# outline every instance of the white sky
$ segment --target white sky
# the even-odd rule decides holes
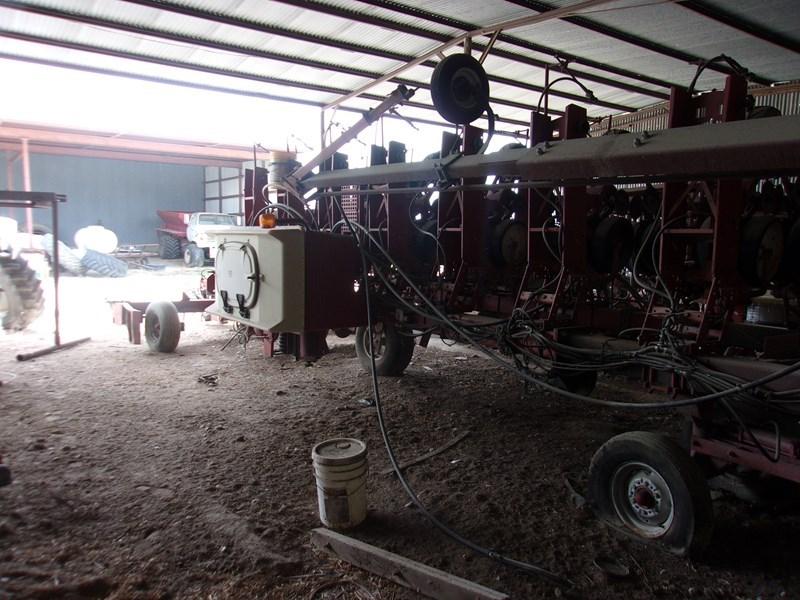
[[[106,132],[248,146],[258,143],[267,148],[299,150],[301,161],[313,155],[303,144],[318,150],[320,139],[320,112],[318,108],[216,92],[195,90],[177,86],[0,59],[0,80],[9,85],[0,96],[0,120]],[[442,128],[417,124],[419,132],[404,121],[388,118],[366,130],[343,151],[349,155],[351,167],[364,166],[369,155],[369,144],[376,143],[388,146],[390,140],[404,142],[408,149],[407,161],[418,160],[439,148]],[[335,137],[359,118],[356,113],[327,111],[336,125],[331,129]],[[507,138],[498,138],[492,143],[493,148],[508,142]],[[297,92],[289,89],[287,96]]]

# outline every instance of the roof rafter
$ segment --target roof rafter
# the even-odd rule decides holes
[[[279,2],[307,10],[311,10],[349,20],[371,24],[391,30],[407,33],[442,43],[450,42],[450,36],[381,17],[360,12],[314,0],[275,0]],[[668,94],[632,84],[621,82],[591,73],[571,69],[572,73],[580,79],[658,99],[668,99]],[[559,68],[559,65],[502,49],[492,48],[492,55],[539,68]],[[473,41],[472,48],[477,51],[482,51],[486,46]]]
[[[677,84],[646,75],[610,65],[545,46],[505,33],[501,33],[497,36],[497,40],[515,46],[564,60],[569,63],[578,64],[601,70],[633,80],[662,87],[669,88]],[[479,25],[429,11],[421,8],[400,3],[394,0],[357,0],[365,4],[424,19],[432,22],[467,31],[477,29]]]
[[[578,26],[656,53],[671,58],[690,64],[699,64],[712,57],[702,57],[643,38],[632,34],[597,22],[585,17],[574,16],[564,18],[563,20]],[[545,12],[553,9],[553,5],[536,0],[505,0],[508,2],[540,12]],[[708,69],[727,74],[733,74],[732,70],[726,65],[708,65]],[[751,80],[765,86],[775,82],[770,79],[753,74]]]
[[[30,3],[5,0],[0,0],[0,7],[61,19],[157,38],[254,57],[262,58],[372,79],[379,77],[380,73],[329,62],[310,59],[272,51],[263,50],[242,45],[222,42],[197,36],[186,35],[152,27],[123,22],[118,20],[99,17],[77,12],[51,8]],[[500,77],[491,77],[493,81],[514,87],[539,92],[544,88]],[[492,98],[492,103],[533,111],[533,105],[496,98]],[[635,111],[635,107],[597,100],[594,104],[623,112]],[[390,81],[416,88],[430,88],[428,83],[393,77]],[[566,93],[560,96],[573,100],[585,101],[584,97],[576,94]]]
[[[721,8],[710,5],[700,0],[681,0],[677,4],[713,20],[748,34],[754,37],[778,46],[796,53],[800,53],[800,41],[796,40],[750,21],[737,16]]]
[[[109,76],[125,78],[173,86],[234,95],[302,105],[317,108],[324,107],[324,102],[248,90],[149,75],[128,71],[90,66],[68,62],[0,52],[0,59],[9,60]],[[416,117],[407,117],[387,112],[383,117],[415,123],[443,127],[451,127],[450,123]],[[341,106],[340,111],[363,114],[363,110],[355,107]],[[499,131],[495,134],[514,136],[517,132]]]
[[[0,29],[0,36],[26,41],[121,58],[198,71],[212,74],[244,79],[266,83],[339,95],[346,94],[348,90],[331,86],[302,82],[274,77],[249,73],[172,59],[167,59],[144,54],[125,51],[17,32],[5,29]],[[433,106],[419,102],[409,101],[404,105],[411,107],[432,111],[436,111]],[[498,121],[518,126],[527,127],[529,123],[518,120],[498,117]],[[369,100],[380,101],[385,98],[375,94],[364,94],[363,97]]]
[[[309,43],[397,61],[403,63],[413,60],[414,56],[337,39],[308,33],[250,19],[172,3],[161,0],[121,0],[129,3],[174,13],[263,33],[267,33]],[[552,89],[549,93],[553,96],[585,102],[585,97]],[[517,82],[517,86],[539,92],[544,91],[541,86]],[[510,80],[490,75],[490,80],[507,85]],[[649,91],[648,94],[659,99],[667,99],[668,95]],[[434,61],[424,61],[421,66],[433,68],[438,64]],[[609,103],[600,104],[610,108]],[[546,66],[546,62],[541,64],[536,66]]]

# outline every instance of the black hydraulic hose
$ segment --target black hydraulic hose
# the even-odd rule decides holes
[[[435,315],[448,324],[449,327],[501,367],[516,374],[523,379],[539,387],[570,399],[613,408],[628,408],[658,410],[692,406],[727,397],[759,387],[792,373],[800,370],[800,360],[782,369],[764,377],[742,384],[734,385],[727,389],[697,397],[661,402],[640,403],[599,399],[567,391],[528,374],[502,359],[481,344],[447,317],[433,302],[429,300],[396,263],[381,245],[376,243],[378,249],[389,260],[415,293],[428,305]],[[374,239],[362,226],[355,224],[374,242]]]
[[[337,199],[334,200],[353,237],[360,254],[363,272],[367,318],[367,327],[372,385],[380,432],[392,467],[402,487],[417,509],[438,529],[448,537],[478,554],[527,573],[543,577],[558,584],[569,585],[571,582],[553,572],[537,565],[512,559],[494,550],[476,544],[447,525],[430,512],[421,501],[403,474],[395,455],[387,429],[381,400],[373,349],[372,328],[372,309],[370,305],[367,258],[353,226],[345,214]],[[355,225],[366,232],[367,237],[372,238],[359,224]]]

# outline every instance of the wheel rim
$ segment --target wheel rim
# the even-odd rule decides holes
[[[375,360],[379,360],[383,355],[385,351],[387,338],[384,327],[380,324],[375,324],[372,329],[372,347],[370,347],[370,338],[369,333],[365,328],[363,344],[363,347],[367,356],[369,357],[374,355]]]
[[[623,524],[633,529],[643,537],[656,538],[665,534],[669,529],[674,519],[674,503],[670,487],[660,473],[650,466],[641,462],[628,462],[617,468],[612,477],[611,486],[611,498],[614,509]]]

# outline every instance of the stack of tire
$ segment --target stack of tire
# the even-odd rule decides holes
[[[128,269],[128,264],[108,253],[98,251],[85,246],[72,249],[60,240],[58,244],[59,256],[59,266],[65,271],[74,275],[93,275],[107,277],[123,277],[127,275]],[[53,261],[54,255],[52,234],[45,234],[42,239],[44,250]]]
[[[0,255],[0,315],[2,315],[2,328],[8,331],[19,331],[24,329],[42,313],[44,305],[43,293],[40,280],[24,259],[7,255]]]

